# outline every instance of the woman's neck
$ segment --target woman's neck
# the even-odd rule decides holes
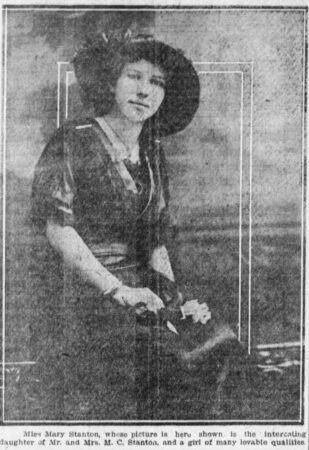
[[[143,125],[143,123],[129,121],[126,117],[120,117],[115,115],[111,112],[104,116],[104,118],[109,125],[124,144],[128,152],[136,146],[138,142],[139,138]]]

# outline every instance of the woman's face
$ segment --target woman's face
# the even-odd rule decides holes
[[[165,92],[165,75],[161,68],[145,60],[126,64],[123,69],[121,74],[116,83],[114,90],[115,98],[113,110],[118,114],[124,116],[132,122],[144,122],[156,113],[160,106],[164,98]]]

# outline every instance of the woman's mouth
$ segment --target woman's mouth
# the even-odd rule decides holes
[[[148,108],[149,108],[149,105],[142,102],[136,101],[129,101],[129,103],[139,107]]]

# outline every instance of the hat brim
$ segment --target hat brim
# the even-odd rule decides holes
[[[164,100],[158,111],[150,120],[156,132],[159,136],[165,136],[177,133],[186,128],[192,120],[199,106],[200,92],[200,85],[198,75],[192,63],[185,57],[181,51],[159,41],[154,41],[156,57],[155,62],[167,72],[168,76]]]

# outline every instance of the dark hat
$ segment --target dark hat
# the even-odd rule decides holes
[[[157,113],[149,119],[153,130],[157,136],[167,136],[183,130],[191,121],[198,107],[200,90],[199,79],[195,69],[190,61],[184,56],[183,52],[155,39],[151,36],[140,35],[134,38],[129,37],[108,39],[104,34],[91,39],[81,47],[73,58],[73,62],[76,78],[87,100],[94,104],[111,102],[110,85],[117,80],[123,67],[123,62],[132,62],[144,59],[162,68],[167,76],[164,99]]]

